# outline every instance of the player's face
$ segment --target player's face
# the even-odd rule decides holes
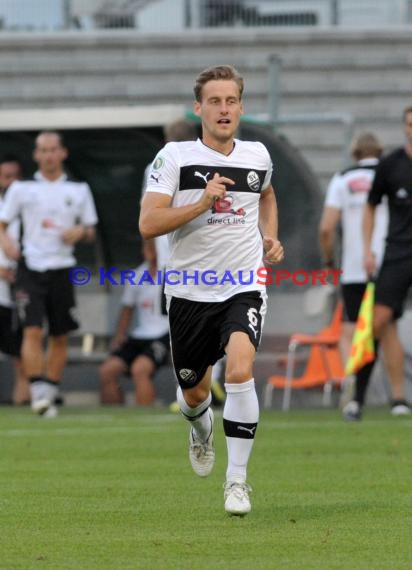
[[[412,112],[410,112],[406,114],[404,122],[404,132],[408,141],[408,143],[412,145]]]
[[[43,134],[38,137],[34,153],[34,158],[39,166],[40,170],[46,173],[54,173],[58,172],[62,169],[62,165],[67,156],[67,150],[62,146],[58,135],[52,133],[48,134]]]
[[[15,181],[21,179],[21,171],[20,167],[18,163],[13,161],[8,162],[4,162],[0,167],[0,188],[6,189]]]
[[[222,144],[232,140],[238,128],[241,116],[243,112],[243,106],[240,98],[239,89],[235,81],[231,80],[211,80],[204,85],[202,89],[202,100],[199,102],[195,102],[194,111],[202,119],[202,131],[204,143],[211,145],[215,142]]]

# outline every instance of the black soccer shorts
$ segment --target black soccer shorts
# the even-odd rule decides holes
[[[138,339],[130,337],[117,349],[112,352],[112,356],[116,356],[123,360],[129,369],[136,358],[142,355],[146,356],[152,360],[156,369],[163,365],[167,362],[169,351],[170,342],[168,333],[162,337],[151,339]]]
[[[18,315],[23,327],[34,326],[43,327],[47,320],[50,336],[60,336],[78,328],[78,324],[75,313],[74,289],[69,277],[70,268],[59,269],[42,272],[30,270],[22,261],[18,267],[15,293]]]
[[[0,306],[0,351],[11,356],[18,357],[20,356],[21,345],[22,341],[22,331],[13,309],[8,307]]]
[[[224,350],[232,333],[239,331],[246,333],[256,350],[259,346],[266,307],[266,295],[256,291],[251,291],[238,294],[222,302],[198,302],[175,297],[171,297],[168,311],[170,327],[172,359],[177,380],[182,389],[192,388],[201,381],[208,367],[215,364],[224,354]]]
[[[412,285],[412,256],[399,259],[388,259],[385,257],[381,267],[376,281],[375,298],[375,304],[381,304],[391,308],[395,319],[399,319],[402,316],[409,289]]]

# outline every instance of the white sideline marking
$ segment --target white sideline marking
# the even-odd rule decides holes
[[[12,437],[41,436],[39,437],[52,436],[66,436],[81,435],[93,433],[97,435],[104,433],[125,433],[129,432],[136,433],[141,433],[142,431],[152,433],[159,433],[167,430],[166,426],[138,426],[140,427],[132,426],[126,427],[106,426],[102,427],[100,426],[95,429],[88,427],[58,428],[54,430],[45,432],[44,430],[30,429],[13,429],[2,432],[4,436]]]
[[[331,426],[336,427],[340,424],[343,427],[347,429],[351,427],[367,428],[370,426],[380,426],[392,424],[393,425],[408,427],[412,427],[412,416],[409,420],[405,418],[401,419],[392,417],[388,413],[388,418],[380,420],[370,420],[366,419],[359,423],[355,422],[351,423],[346,422],[338,417],[336,421],[331,421],[329,420],[325,421],[321,420],[317,421],[286,422],[288,421],[280,422],[266,421],[265,419],[261,420],[261,425],[262,425],[276,429],[297,429],[306,428]]]

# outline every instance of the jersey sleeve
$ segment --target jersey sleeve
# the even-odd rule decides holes
[[[175,143],[168,143],[156,156],[149,169],[147,179],[146,192],[155,192],[165,194],[172,197],[178,187],[180,174],[179,157],[179,152]]]
[[[273,172],[273,164],[269,153],[267,149],[262,143],[258,143],[261,147],[262,152],[266,163],[266,173],[263,184],[262,189],[263,190],[264,190],[270,186]]]
[[[121,300],[121,305],[124,306],[135,306],[136,302],[136,292],[135,290],[138,285],[134,286],[128,281],[125,284],[123,294]]]
[[[125,283],[121,300],[121,306],[136,306],[140,289],[140,285],[138,285],[143,274],[145,267],[143,264],[133,269],[134,274],[133,281],[137,285],[133,285],[128,279]]]
[[[381,203],[383,197],[386,193],[386,176],[385,161],[378,164],[372,186],[367,199],[368,204],[375,206]]]
[[[141,190],[141,200],[143,200],[144,194],[145,194],[148,183],[150,171],[153,163],[151,163],[147,165],[144,171],[143,176]]]
[[[18,182],[14,182],[9,188],[4,198],[4,200],[0,209],[0,221],[8,224],[18,217],[21,211],[21,193],[22,185]]]
[[[92,194],[89,186],[85,182],[84,187],[84,191],[83,206],[81,216],[81,223],[87,226],[92,226],[97,224],[98,220],[97,214]]]
[[[325,202],[325,206],[335,208],[342,210],[343,208],[343,187],[342,178],[340,174],[335,174],[332,178],[328,186],[326,194]]]

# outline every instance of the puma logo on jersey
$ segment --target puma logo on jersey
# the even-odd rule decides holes
[[[197,177],[202,178],[205,182],[206,185],[208,181],[207,179],[210,174],[210,172],[208,172],[204,175],[198,171],[195,171],[194,176]]]
[[[253,332],[256,340],[258,333],[257,329],[253,326],[253,325],[249,323],[248,326]]]
[[[252,427],[253,428],[248,428],[244,426],[238,424],[237,429],[242,431],[246,431],[252,435],[253,436],[254,434],[255,429],[256,431],[256,426]]]
[[[150,176],[151,180],[152,179],[157,183],[159,183],[159,180],[161,175],[156,173],[157,174],[153,173]]]

